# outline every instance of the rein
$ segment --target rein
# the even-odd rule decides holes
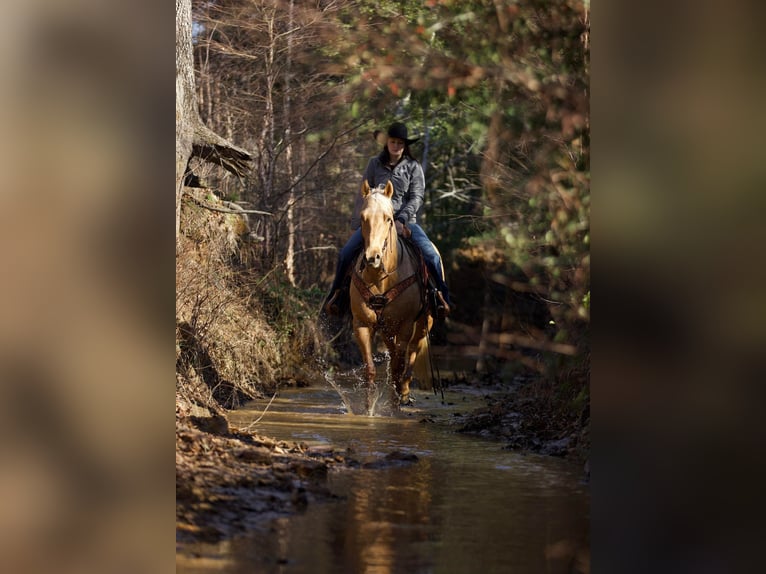
[[[391,222],[389,225],[389,231],[383,244],[381,251],[381,252],[383,256],[386,252],[388,247],[388,243],[391,236],[391,233],[393,224]],[[384,270],[385,272],[385,267]]]

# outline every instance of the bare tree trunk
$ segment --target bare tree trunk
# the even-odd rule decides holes
[[[189,159],[194,155],[221,166],[241,178],[249,169],[247,164],[253,159],[250,153],[232,144],[205,126],[200,118],[195,87],[194,67],[192,47],[192,19],[191,0],[176,0],[176,220],[175,225],[177,238],[180,231],[180,211],[184,180]]]
[[[476,373],[485,373],[487,368],[486,361],[486,356],[488,345],[488,337],[490,333],[490,313],[491,291],[489,279],[485,283],[484,299],[482,312],[483,318],[479,346],[479,355],[475,367]]]
[[[262,83],[264,108],[263,113],[262,125],[257,142],[259,154],[257,162],[257,177],[260,187],[260,208],[266,211],[272,211],[275,207],[273,203],[275,160],[275,124],[274,93],[276,81],[275,62],[275,30],[276,8],[272,6],[269,14],[264,16],[265,30]],[[276,230],[272,221],[264,224],[263,235],[265,239],[262,245],[261,256],[267,265],[273,265],[276,259]]]
[[[287,202],[287,210],[286,217],[287,221],[288,241],[285,259],[285,267],[288,280],[292,286],[296,287],[295,272],[295,235],[296,229],[294,216],[295,190],[295,183],[293,173],[293,146],[291,140],[292,135],[291,128],[291,64],[293,41],[293,34],[294,0],[290,0],[289,11],[287,47],[285,74],[284,108],[286,149],[285,150],[287,179],[290,187]]]
[[[191,0],[176,0],[176,213],[175,230],[177,239],[180,229],[180,218],[181,198],[186,167],[192,153],[194,129],[191,120],[196,102],[194,90],[194,78],[191,36],[192,38]]]
[[[500,158],[502,123],[502,110],[496,109],[492,114],[487,135],[487,146],[484,153],[481,167],[480,176],[486,199],[490,206],[494,208],[498,206],[498,200],[497,193],[501,181],[498,169]]]

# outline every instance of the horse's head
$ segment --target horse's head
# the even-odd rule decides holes
[[[391,200],[394,190],[390,180],[383,189],[371,190],[366,179],[362,186],[361,194],[363,201],[360,217],[365,246],[364,255],[366,263],[376,269],[380,267],[388,249],[393,249],[393,242],[396,236],[392,234],[394,223],[393,206]]]

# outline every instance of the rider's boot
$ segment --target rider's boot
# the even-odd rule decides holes
[[[329,299],[325,304],[323,308],[326,314],[332,316],[339,316],[340,312],[339,301],[338,301],[341,290],[336,288]]]
[[[439,319],[445,319],[450,313],[450,306],[446,302],[441,292],[437,290],[435,291],[436,299],[436,314]]]

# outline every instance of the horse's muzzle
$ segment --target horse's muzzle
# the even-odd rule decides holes
[[[376,269],[381,265],[382,260],[382,256],[379,252],[375,254],[370,256],[366,256],[366,263],[372,267]]]

